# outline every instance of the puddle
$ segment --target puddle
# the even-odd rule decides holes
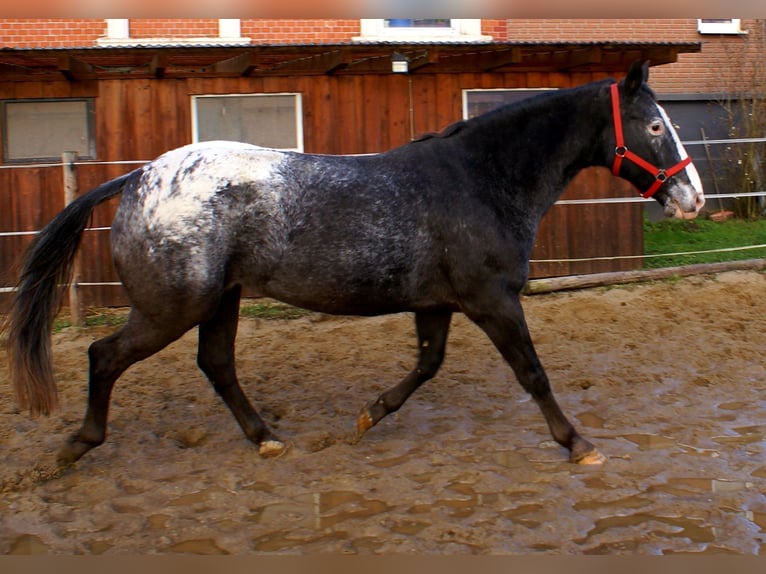
[[[523,468],[524,466],[529,464],[529,462],[525,456],[516,451],[500,451],[492,453],[493,460],[498,464],[506,468]]]
[[[766,512],[750,512],[748,518],[748,519],[755,524],[760,528],[761,532],[766,533]]]
[[[356,518],[365,518],[388,511],[388,505],[381,501],[368,499],[357,493],[346,491],[332,492],[301,495],[288,502],[269,505],[256,510],[250,519],[262,525],[275,526],[288,525],[292,527],[299,526],[320,530],[331,527],[346,520]]]
[[[677,517],[664,517],[643,513],[636,514],[611,516],[597,520],[594,526],[583,539],[575,540],[579,544],[585,544],[592,538],[606,533],[610,530],[628,528],[640,531],[643,536],[650,536],[655,539],[670,538],[685,538],[694,543],[708,543],[715,540],[715,535],[712,527],[702,526],[703,520]]]
[[[115,546],[107,541],[98,540],[93,542],[90,546],[90,550],[91,554],[95,555],[99,555],[103,554]]]
[[[189,540],[180,542],[171,546],[166,550],[176,553],[180,553],[202,555],[220,555],[229,554],[229,552],[219,547],[213,539],[199,539],[197,540]]]
[[[605,419],[594,413],[590,412],[582,413],[576,415],[577,420],[578,419],[582,426],[587,427],[600,429],[604,428]]]
[[[664,492],[676,496],[682,496],[697,493],[723,493],[742,492],[750,489],[755,485],[751,482],[736,480],[715,479],[703,478],[670,478],[665,484],[655,485],[649,488],[649,492]]]
[[[637,445],[642,450],[649,450],[666,449],[675,447],[679,447],[677,441],[673,438],[660,435],[637,433],[639,434],[632,434],[620,435],[624,438]]]
[[[169,506],[188,506],[202,503],[210,501],[210,499],[220,494],[231,495],[232,493],[218,486],[212,486],[212,487],[183,495],[169,501]]]
[[[253,546],[255,550],[262,552],[278,552],[298,548],[303,552],[311,544],[317,545],[324,552],[328,552],[330,545],[347,540],[348,536],[345,532],[335,532],[322,536],[311,535],[307,536],[300,536],[283,531],[262,536],[253,540]],[[381,543],[378,539],[370,543],[370,548],[379,547]],[[359,540],[355,544],[359,546]]]
[[[608,508],[615,509],[619,508],[630,509],[636,509],[644,507],[651,504],[652,500],[640,494],[638,495],[633,495],[619,499],[610,501],[599,500],[579,501],[572,506],[576,510],[591,510],[603,508]]]
[[[737,435],[725,435],[712,437],[712,441],[729,446],[741,446],[764,441],[766,432],[766,426],[762,425],[749,425],[751,426],[737,427],[732,429]]]
[[[544,510],[544,505],[536,503],[532,503],[530,504],[523,504],[513,509],[500,512],[503,517],[509,519],[518,524],[524,525],[528,528],[536,528],[543,524],[539,521],[533,519],[527,515]]]
[[[742,401],[731,401],[733,402],[722,403],[718,405],[718,408],[724,410],[732,410],[737,411],[741,410],[750,406],[750,404],[746,402]]]
[[[381,460],[376,460],[369,462],[374,466],[380,468],[387,468],[400,465],[406,462],[412,458],[411,454],[407,453],[407,454],[397,457]]]
[[[412,520],[403,520],[391,526],[391,532],[406,535],[416,535],[429,526],[429,523]]]
[[[37,536],[29,534],[24,534],[15,539],[10,548],[8,555],[34,555],[47,554],[49,551],[49,547]]]

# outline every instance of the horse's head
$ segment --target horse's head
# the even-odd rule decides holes
[[[697,216],[705,201],[700,178],[667,114],[656,101],[654,94],[646,83],[648,76],[648,63],[636,63],[631,66],[625,79],[611,87],[613,132],[615,145],[612,166],[613,173],[629,181],[646,197],[652,197],[662,205],[667,216],[690,219]]]

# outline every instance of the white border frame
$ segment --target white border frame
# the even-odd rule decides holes
[[[263,93],[240,93],[218,94],[203,94],[191,96],[191,112],[192,142],[197,143],[200,141],[198,132],[199,128],[197,116],[197,100],[201,98],[250,97],[291,96],[295,98],[296,128],[296,140],[298,144],[296,148],[271,148],[283,151],[289,151],[304,152],[304,146],[303,121],[302,98],[301,92],[285,92]]]

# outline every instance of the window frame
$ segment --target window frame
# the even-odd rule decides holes
[[[450,27],[386,27],[384,19],[360,19],[360,35],[352,38],[353,42],[404,42],[421,41],[458,42],[492,42],[492,36],[481,34],[481,19],[450,19]]]
[[[16,158],[9,158],[10,140],[8,114],[8,108],[14,104],[35,103],[60,103],[81,102],[85,104],[85,115],[84,122],[87,138],[87,152],[82,155],[78,150],[78,159],[87,160],[97,160],[96,124],[95,117],[95,97],[74,97],[72,98],[21,98],[0,100],[0,123],[2,127],[2,163],[9,164],[40,163],[61,160],[61,154],[53,156],[40,156]],[[76,151],[74,150],[62,150],[62,153],[66,151]]]
[[[123,18],[121,19],[105,19],[107,27],[105,36],[97,39],[98,46],[123,46],[127,47],[141,45],[157,46],[168,45],[199,45],[222,44],[242,44],[246,45],[251,43],[251,38],[241,36],[241,19],[218,19],[218,36],[202,37],[167,37],[145,38],[131,38],[130,31],[129,19]]]
[[[741,19],[729,19],[722,21],[707,21],[704,19],[698,19],[697,24],[699,34],[742,34],[746,33],[741,27]]]
[[[468,88],[462,90],[462,116],[464,120],[469,118],[469,112],[468,108],[469,102],[469,94],[474,93],[507,92],[533,92],[536,94],[530,94],[529,98],[539,93],[544,93],[554,91],[558,91],[559,88],[541,87],[539,88]]]
[[[264,97],[287,96],[293,96],[295,103],[295,134],[297,147],[293,148],[277,148],[273,146],[263,146],[263,144],[251,144],[286,151],[304,152],[303,113],[302,92],[259,92],[257,93],[237,93],[215,94],[199,94],[191,96],[192,143],[196,143],[209,140],[199,140],[199,126],[197,102],[200,99],[225,98]]]

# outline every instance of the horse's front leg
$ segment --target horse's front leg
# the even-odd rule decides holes
[[[506,294],[501,298],[490,298],[491,304],[485,300],[480,304],[473,303],[465,306],[466,315],[484,330],[512,368],[521,386],[530,394],[541,409],[553,437],[557,442],[569,450],[571,462],[582,464],[601,464],[606,458],[588,441],[581,437],[563,413],[554,397],[548,378],[535,351],[526,323],[518,294]]]
[[[386,416],[400,408],[406,400],[417,388],[436,374],[443,361],[450,321],[452,316],[452,311],[440,311],[416,312],[415,318],[418,341],[419,356],[416,368],[412,371],[397,385],[384,392],[375,400],[364,406],[358,416],[356,439],[360,439],[364,433]]]

